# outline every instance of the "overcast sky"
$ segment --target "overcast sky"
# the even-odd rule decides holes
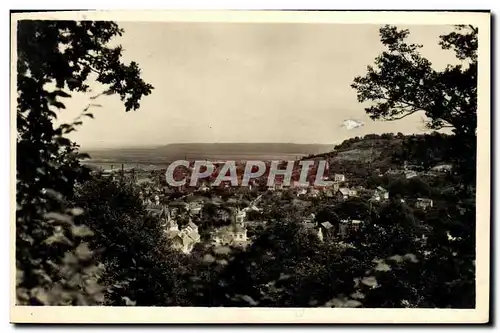
[[[422,121],[419,115],[394,122],[371,121],[365,114],[363,105],[357,102],[356,93],[350,86],[355,76],[362,75],[382,50],[377,25],[318,24],[184,23],[128,23],[119,24],[125,31],[124,36],[116,40],[124,47],[124,61],[137,61],[143,71],[143,78],[155,87],[152,94],[142,99],[140,110],[126,113],[118,96],[102,97],[93,102],[88,98],[103,90],[96,85],[89,95],[76,95],[67,102],[67,109],[61,113],[60,121],[71,121],[91,102],[101,103],[103,107],[93,109],[95,119],[86,118],[83,126],[71,137],[85,148],[154,145],[182,142],[280,142],[333,144],[348,137],[374,133],[394,132],[413,133],[422,132]],[[438,44],[438,36],[451,30],[448,26],[409,26],[411,34],[410,40],[424,45],[422,53],[430,59],[436,68],[441,68],[454,60],[453,54],[440,48]],[[339,126],[347,117],[366,121],[365,127],[349,131]]]

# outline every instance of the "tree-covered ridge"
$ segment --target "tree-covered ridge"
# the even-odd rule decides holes
[[[428,170],[433,167],[442,164],[447,164],[452,163],[451,158],[447,156],[447,152],[452,144],[450,135],[437,132],[427,134],[421,134],[405,135],[401,133],[368,134],[363,137],[355,137],[347,139],[335,146],[333,152],[318,155],[314,155],[319,158],[326,158],[333,161],[338,160],[348,160],[364,162],[370,162],[372,167],[384,169],[402,167],[405,163],[424,170]]]

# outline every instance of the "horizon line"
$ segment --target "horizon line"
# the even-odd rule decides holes
[[[324,146],[335,145],[339,142],[331,143],[308,143],[286,142],[249,142],[226,141],[222,142],[175,142],[163,144],[138,144],[134,145],[130,144],[122,145],[96,146],[85,145],[87,146],[80,145],[80,149],[116,149],[137,148],[157,148],[172,145],[182,145],[205,144],[275,144],[298,145],[320,145]]]

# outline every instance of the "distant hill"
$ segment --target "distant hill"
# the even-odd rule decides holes
[[[135,164],[167,164],[173,161],[183,159],[195,160],[196,159],[219,160],[244,160],[253,159],[257,160],[288,159],[297,159],[307,155],[315,155],[334,150],[334,145],[314,144],[274,143],[178,143],[155,147],[125,148],[95,149],[88,149],[83,151],[89,154],[91,158],[90,162],[97,163],[113,163],[118,164],[122,163]]]
[[[188,143],[186,144],[171,144],[158,148],[158,151],[168,154],[200,154],[200,153],[212,155],[245,155],[247,154],[254,155],[286,154],[299,155],[318,154],[331,151],[335,145],[313,144],[276,143]]]

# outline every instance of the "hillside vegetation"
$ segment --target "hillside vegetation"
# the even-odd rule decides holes
[[[446,155],[451,145],[451,136],[435,132],[431,134],[420,134],[408,135],[388,133],[382,134],[371,134],[361,137],[350,138],[335,146],[333,151],[317,155],[309,155],[304,159],[325,159],[329,162],[330,173],[345,173],[357,176],[364,177],[374,173],[378,174],[386,172],[391,169],[401,169],[405,164],[411,168],[420,171],[426,171],[437,165],[451,163],[451,159]]]

